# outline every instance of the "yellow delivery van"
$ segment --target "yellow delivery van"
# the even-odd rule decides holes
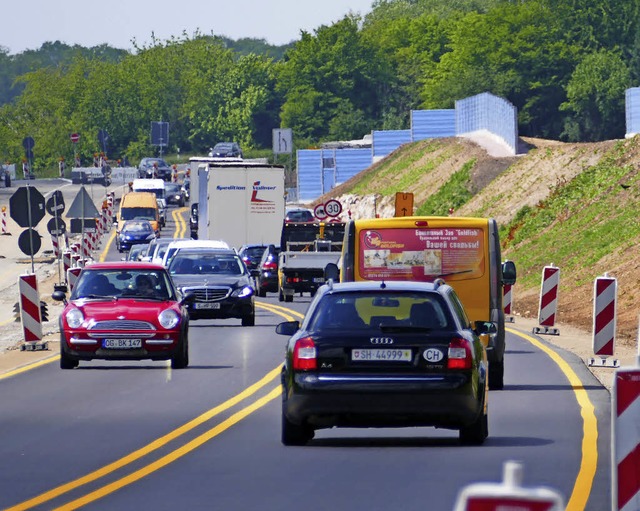
[[[125,221],[134,219],[143,220],[149,220],[156,234],[160,231],[160,223],[158,206],[155,194],[150,192],[129,192],[122,197],[116,220],[116,232],[119,232]]]
[[[503,285],[516,283],[516,267],[512,261],[501,263],[501,250],[497,223],[494,219],[462,217],[426,217],[402,217],[352,220],[346,225],[340,268],[340,280],[344,282],[368,280],[395,280],[432,281],[441,278],[454,288],[472,321],[490,322],[494,324],[487,347],[487,355],[489,362],[489,383],[491,389],[502,389],[504,380],[505,318],[503,307]]]

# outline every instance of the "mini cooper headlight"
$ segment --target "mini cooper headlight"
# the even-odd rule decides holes
[[[158,315],[158,320],[161,326],[166,329],[170,329],[175,327],[179,323],[180,317],[177,312],[171,309],[167,309],[163,311]]]
[[[244,286],[246,287],[236,289],[232,292],[232,296],[242,298],[248,297],[252,295],[253,293],[253,288],[250,286]]]
[[[75,308],[66,313],[66,321],[70,328],[77,328],[81,326],[84,321],[84,316],[82,312],[78,309]]]

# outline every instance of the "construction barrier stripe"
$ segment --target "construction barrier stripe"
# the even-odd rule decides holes
[[[548,266],[543,269],[543,274],[540,299],[539,316],[539,324],[545,326],[553,326],[555,323],[555,318],[557,306],[557,298],[559,279],[559,275],[560,269],[555,267]]]
[[[640,507],[640,429],[638,425],[640,421],[640,368],[633,370],[617,370],[614,385],[614,395],[615,399],[614,410],[614,455],[616,483],[614,489],[616,496],[615,509],[619,511],[637,511]]]
[[[36,275],[23,275],[18,278],[20,296],[21,318],[24,334],[25,342],[40,341],[42,338],[42,330],[40,310],[39,295],[37,288],[37,284]]]
[[[512,284],[505,284],[503,287],[503,310],[505,314],[511,314],[512,300]]]
[[[600,277],[595,280],[594,287],[594,302],[593,343],[594,354],[602,356],[612,356],[614,352],[616,320],[616,303],[617,283],[616,279],[605,277]]]

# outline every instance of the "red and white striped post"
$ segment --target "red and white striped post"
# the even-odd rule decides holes
[[[58,236],[54,235],[52,235],[52,245],[55,258],[58,259],[60,258],[60,251],[58,239]]]
[[[1,220],[2,226],[2,235],[10,235],[10,234],[7,229],[7,210],[6,206],[2,206],[1,210],[2,212],[2,216]]]
[[[503,309],[505,316],[505,321],[513,323],[515,320],[512,314],[512,307],[513,299],[512,284],[503,284]]]
[[[617,369],[613,384],[612,421],[612,479],[613,483],[612,496],[612,510],[617,511],[635,511],[640,510],[640,432],[639,426],[640,422],[640,351],[639,349],[635,367]],[[638,341],[640,344],[640,333]]]
[[[533,333],[542,334],[559,335],[559,330],[553,327],[555,323],[557,308],[558,293],[560,269],[552,264],[543,268],[540,298],[539,305],[539,315],[538,319],[540,327],[533,327]]]
[[[24,340],[28,343],[40,342],[42,339],[42,326],[40,304],[40,299],[37,285],[36,274],[20,275],[18,281],[20,297],[20,307],[21,321],[23,326]]]
[[[609,361],[608,357],[614,356],[615,344],[616,323],[617,311],[616,313],[617,284],[617,280],[605,273],[604,276],[596,278],[594,282],[593,329],[592,345],[594,354],[599,359],[593,358],[588,359],[588,365],[592,366],[596,365],[600,366],[619,367],[619,361],[615,360]]]
[[[71,267],[71,256],[72,252],[69,250],[64,250],[62,256],[63,266],[63,270],[66,277],[67,270]]]
[[[70,294],[73,290],[77,280],[83,268],[79,267],[71,267],[67,272],[67,281],[69,288],[69,289]]]
[[[474,483],[463,488],[459,493],[453,511],[565,511],[564,500],[561,494],[552,488],[542,487],[529,488],[522,485],[523,475],[523,467],[521,463],[513,461],[509,461],[504,463],[503,472],[504,481],[500,483]]]

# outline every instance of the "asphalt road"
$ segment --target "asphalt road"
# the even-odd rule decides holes
[[[190,333],[191,364],[187,370],[172,371],[166,362],[84,362],[73,371],[60,371],[56,359],[30,370],[0,377],[0,457],[3,466],[0,481],[0,509],[163,509],[358,510],[452,510],[459,489],[473,482],[501,480],[503,463],[509,459],[523,462],[526,486],[549,486],[560,492],[571,510],[601,511],[610,507],[609,454],[609,394],[577,358],[514,326],[509,328],[504,390],[489,392],[489,437],[482,447],[459,446],[457,432],[427,428],[321,430],[307,447],[284,447],[280,442],[280,402],[279,371],[284,353],[285,338],[274,333],[277,322],[302,316],[310,298],[298,298],[286,307],[273,294],[259,300],[255,327],[240,327],[240,320],[192,321]],[[164,234],[177,233],[181,220],[173,208]],[[106,238],[107,260],[120,258]]]

